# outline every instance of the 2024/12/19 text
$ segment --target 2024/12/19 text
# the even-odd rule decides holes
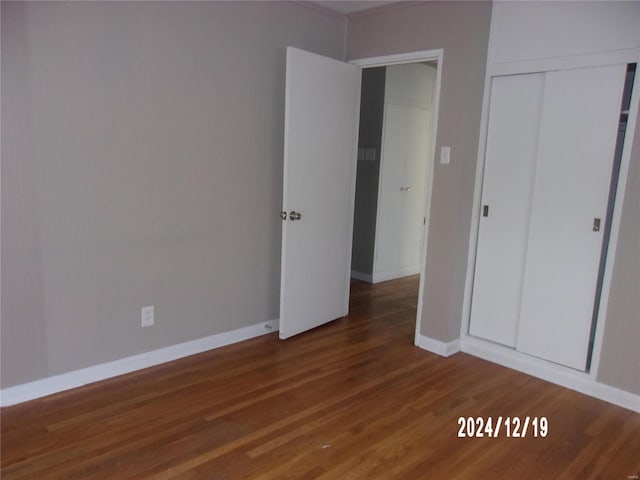
[[[499,417],[459,417],[457,421],[459,426],[458,433],[459,438],[473,437],[478,438],[484,437],[495,438],[502,436],[509,438],[524,438],[528,436],[539,438],[543,438],[547,436],[549,432],[549,423],[547,417],[533,417],[527,416],[521,419],[520,417]]]

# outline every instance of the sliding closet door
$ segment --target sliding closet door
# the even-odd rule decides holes
[[[618,65],[549,72],[545,74],[545,85],[532,206],[517,345],[517,350],[581,370],[585,369],[608,196],[626,65]]]
[[[482,200],[478,245],[473,290],[470,331],[472,335],[510,346],[515,346],[520,305],[533,183],[536,149],[544,84],[544,73],[494,77],[491,86],[490,106]]]

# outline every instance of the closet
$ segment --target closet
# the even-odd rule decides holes
[[[481,206],[469,330],[471,335],[504,345],[524,353],[583,371],[587,368],[603,241],[606,231],[607,214],[614,163],[625,83],[628,77],[626,64],[621,64],[510,75],[494,76],[491,80]]]

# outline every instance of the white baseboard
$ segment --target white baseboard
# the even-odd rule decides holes
[[[367,274],[359,271],[351,270],[351,278],[369,283],[373,283],[373,279],[371,274]]]
[[[393,270],[382,272],[374,272],[372,276],[372,283],[377,283],[391,280],[404,277],[411,275],[420,274],[420,264],[413,267],[409,267]]]
[[[463,337],[460,342],[461,351],[519,371],[564,387],[634,411],[640,413],[640,396],[602,383],[598,382],[587,373],[581,372],[518,352],[509,348],[471,337]]]
[[[423,349],[439,355],[441,356],[448,357],[460,351],[460,341],[457,339],[450,342],[444,342],[422,335],[418,335],[416,346]]]
[[[278,319],[261,323],[182,343],[113,361],[11,387],[0,390],[0,407],[8,406],[20,403],[113,377],[210,350],[234,343],[277,331],[279,323]]]

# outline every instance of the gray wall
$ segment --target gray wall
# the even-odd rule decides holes
[[[371,275],[373,271],[374,252],[379,179],[380,161],[384,108],[385,82],[385,67],[363,69],[362,74],[361,105],[360,111],[358,148],[375,148],[376,152],[375,161],[358,161],[355,199],[352,264],[352,270]]]
[[[281,183],[285,45],[292,45],[341,59],[344,51],[344,20],[290,3],[2,3],[2,196],[1,387],[9,386],[275,318],[278,314]],[[445,341],[458,337],[462,307],[478,136],[491,5],[484,2],[427,2],[351,17],[348,26],[349,58],[354,58],[436,48],[445,48],[438,145],[452,145],[452,164],[435,166],[422,334]],[[640,351],[637,347],[640,312],[640,126],[638,122],[623,213],[598,380],[640,394]],[[139,327],[141,305],[156,305],[156,326],[143,330]]]
[[[619,237],[614,266],[598,377],[600,381],[640,395],[640,350],[639,346],[640,334],[640,120],[636,125],[630,166],[622,212]]]
[[[443,341],[449,341],[459,337],[464,291],[480,122],[491,13],[491,2],[423,2],[387,8],[376,12],[350,16],[348,28],[348,58],[352,59],[422,50],[444,48],[437,146],[451,145],[451,165],[435,163],[430,217],[423,317],[421,323],[421,334]]]
[[[276,318],[279,309],[280,225],[285,48],[288,44],[336,58],[344,58],[345,20],[290,2],[144,2],[2,3],[2,371],[2,388]],[[140,307],[153,303],[156,309],[156,326],[140,329]]]

